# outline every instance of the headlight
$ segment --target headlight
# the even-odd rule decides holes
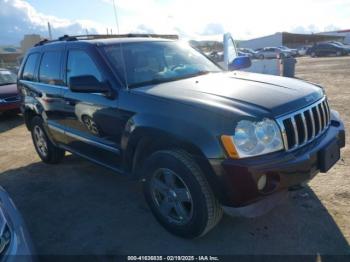
[[[236,153],[235,155],[230,154],[227,148],[227,142],[228,144],[227,136],[222,136],[222,141],[224,145],[226,150],[231,157],[238,158],[242,158],[260,155],[278,151],[283,149],[283,144],[280,130],[276,122],[270,119],[265,119],[260,122],[254,122],[246,120],[243,120],[238,123],[235,129],[234,135],[230,138]]]

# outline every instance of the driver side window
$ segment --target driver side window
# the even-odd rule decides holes
[[[102,82],[102,76],[96,65],[91,58],[85,51],[79,50],[72,50],[68,52],[67,71],[67,82],[68,84],[71,77],[87,75],[91,75],[95,77],[98,81]]]

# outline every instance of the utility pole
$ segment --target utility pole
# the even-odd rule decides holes
[[[48,30],[49,36],[49,40],[52,40],[52,34],[50,22],[48,22]]]

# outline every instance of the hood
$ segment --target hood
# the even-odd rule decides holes
[[[323,90],[318,86],[299,80],[283,77],[268,75],[251,73],[239,71],[225,73],[215,73],[197,77],[154,85],[137,88],[137,92],[141,92],[178,101],[184,103],[190,103],[207,107],[213,107],[224,110],[230,109],[243,111],[252,114],[259,114],[256,110],[271,114],[275,117],[294,111],[311,104],[323,97]]]
[[[18,94],[17,85],[15,84],[10,84],[8,85],[0,85],[0,98],[5,98],[10,96],[14,96]]]

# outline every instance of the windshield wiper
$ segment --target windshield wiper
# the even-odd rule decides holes
[[[169,81],[169,79],[152,79],[152,80],[140,82],[138,83],[129,84],[128,86],[129,88],[138,87],[142,86],[149,85],[157,84]]]
[[[192,74],[180,76],[169,78],[158,78],[143,82],[130,84],[128,87],[131,88],[143,86],[147,85],[158,84],[168,82],[175,81],[179,80],[193,77],[211,73],[219,72],[221,71],[207,71],[203,70]]]

